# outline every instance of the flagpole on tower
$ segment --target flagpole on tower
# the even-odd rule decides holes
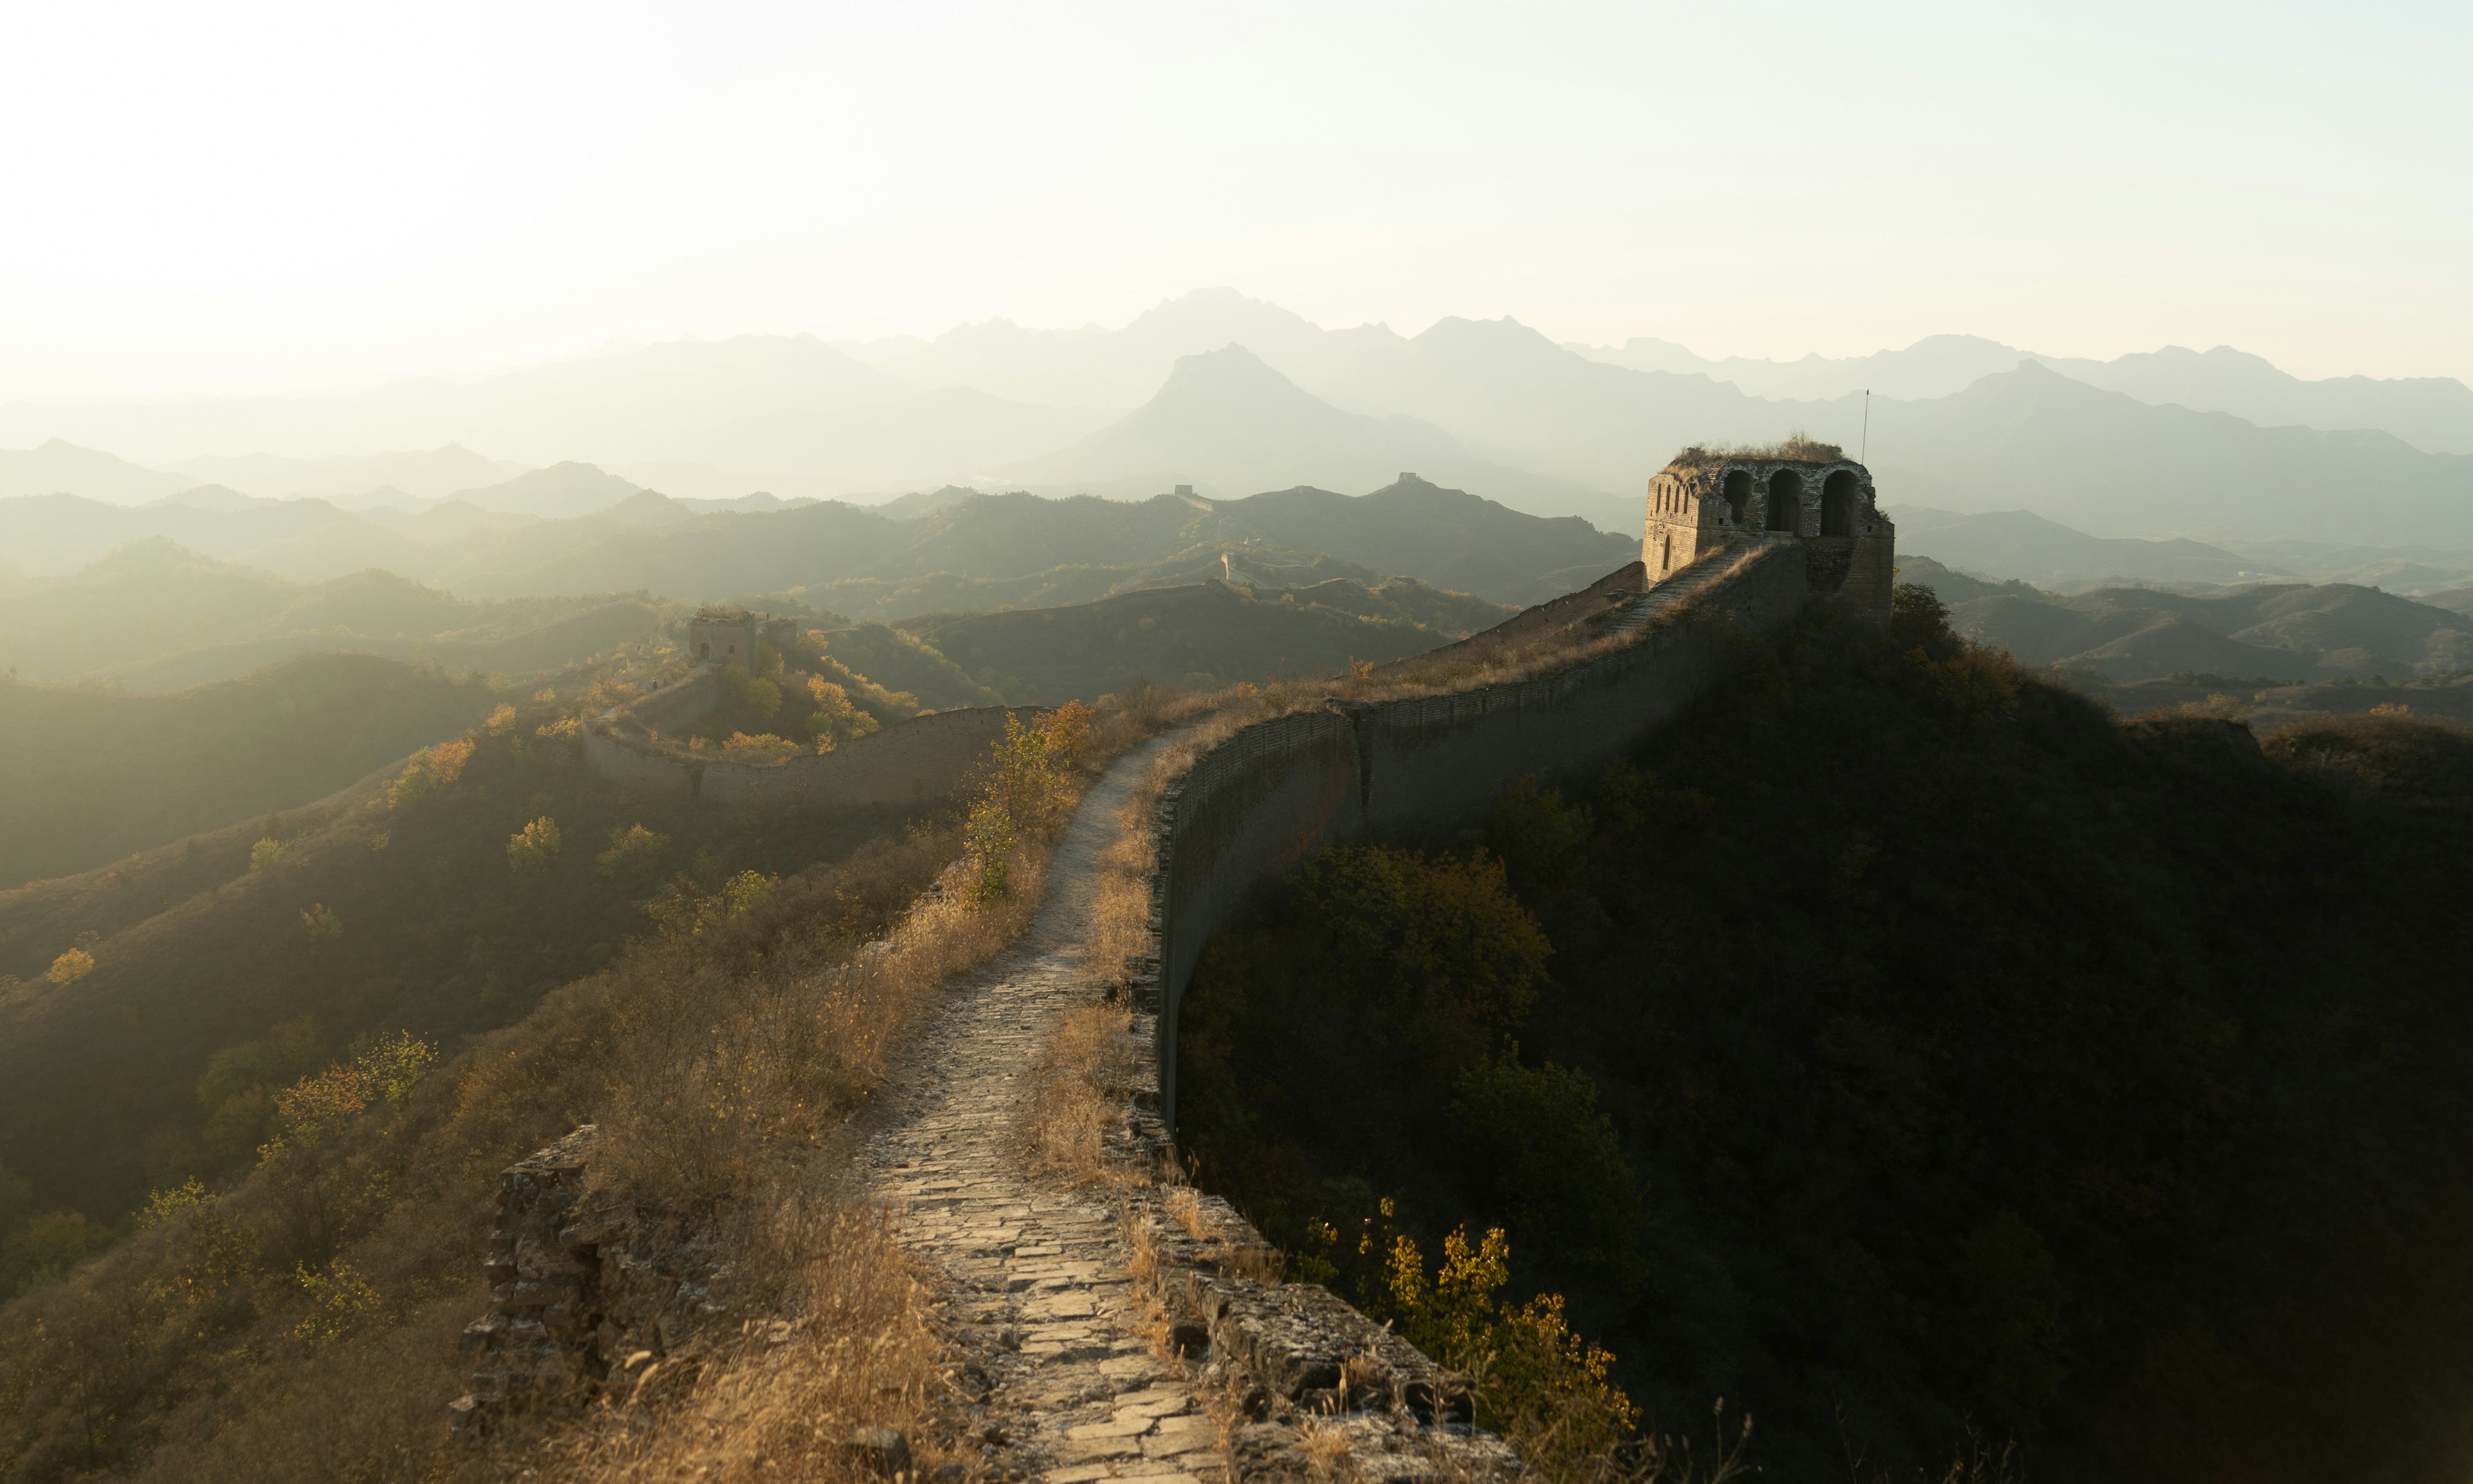
[[[1868,411],[1871,393],[1869,389],[1864,389],[1864,396],[1861,443],[1858,461],[1868,465]]]

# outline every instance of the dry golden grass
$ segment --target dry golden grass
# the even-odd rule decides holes
[[[1778,443],[1764,444],[1693,444],[1679,451],[1669,463],[1691,467],[1701,467],[1734,458],[1819,462],[1834,462],[1843,458],[1842,446],[1814,440],[1799,430]]]
[[[948,831],[878,842],[850,861],[786,881],[701,933],[637,945],[613,970],[555,992],[534,1013],[431,1075],[402,1107],[377,1110],[341,1135],[334,1161],[343,1185],[389,1192],[380,1215],[350,1233],[339,1256],[377,1297],[347,1334],[308,1344],[295,1335],[309,1302],[276,1247],[285,1197],[263,1169],[197,1215],[169,1220],[0,1314],[0,1379],[11,1401],[0,1477],[52,1478],[107,1470],[147,1479],[260,1484],[499,1477],[529,1467],[540,1477],[736,1477],[774,1458],[766,1477],[839,1477],[840,1453],[807,1445],[855,1422],[911,1427],[929,1405],[936,1376],[914,1273],[866,1207],[844,1190],[845,1119],[879,1087],[901,1038],[936,1008],[939,985],[1012,942],[1035,908],[1041,861],[1017,862],[1013,896],[978,906],[933,883],[953,874],[958,840]],[[474,1358],[454,1338],[490,1302],[479,1273],[499,1169],[585,1120],[601,1124],[591,1179],[647,1233],[694,1243],[722,1270],[696,1332],[666,1348],[676,1364],[629,1409],[630,1382],[612,1393],[620,1405],[539,1433],[514,1427],[488,1448],[459,1449],[448,1439],[445,1404],[468,1387]],[[255,1234],[252,1257],[226,1272],[205,1262],[207,1220]]]
[[[1345,1424],[1327,1418],[1308,1417],[1299,1423],[1297,1448],[1304,1458],[1310,1477],[1319,1481],[1344,1480],[1355,1476],[1353,1441]]]
[[[1140,1308],[1135,1329],[1146,1340],[1153,1355],[1175,1366],[1178,1375],[1183,1375],[1183,1358],[1177,1352],[1173,1338],[1174,1325],[1161,1281],[1161,1263],[1157,1244],[1148,1220],[1139,1206],[1129,1202],[1119,1207],[1119,1219],[1127,1246],[1130,1290]]]
[[[382,1214],[351,1235],[341,1253],[383,1301],[355,1332],[310,1347],[290,1338],[307,1302],[284,1264],[198,1287],[198,1237],[185,1217],[145,1233],[6,1316],[12,1476],[59,1477],[104,1469],[144,1478],[261,1484],[500,1477],[528,1469],[540,1478],[843,1478],[855,1468],[838,1447],[853,1423],[901,1425],[919,1447],[939,1382],[914,1271],[841,1182],[844,1121],[880,1086],[898,1045],[936,1007],[940,984],[1013,942],[1037,905],[1042,850],[1017,863],[1009,896],[975,904],[954,879],[959,842],[950,831],[879,843],[850,862],[785,882],[708,930],[637,945],[613,970],[556,992],[526,1020],[488,1038],[339,1146],[338,1168],[389,1193]],[[451,1338],[488,1301],[476,1272],[499,1168],[586,1120],[602,1126],[592,1180],[647,1227],[700,1243],[726,1272],[701,1339],[669,1349],[682,1380],[626,1384],[580,1420],[466,1451],[447,1441],[444,1404],[467,1387],[471,1359]],[[1163,729],[1187,730],[1145,772],[1104,863],[1092,957],[1103,971],[1148,951],[1149,825],[1162,789],[1239,727],[1336,700],[1385,700],[1520,680],[1587,656],[1589,644],[1555,644],[1462,648],[1430,663],[1328,682],[1192,695],[1143,689],[1101,709],[1076,782]],[[1056,1092],[1036,1139],[1070,1168],[1097,1169],[1123,1012],[1096,1007],[1068,1018],[1051,1057]],[[280,1201],[261,1172],[219,1202],[222,1218],[271,1232]],[[236,1327],[201,1328],[217,1304],[244,1316]],[[1142,1222],[1128,1223],[1142,1265]]]
[[[1049,1035],[1033,1078],[1033,1089],[1022,1130],[1025,1152],[1033,1167],[1059,1174],[1073,1184],[1139,1179],[1140,1174],[1107,1159],[1105,1136],[1121,1122],[1124,1092],[1140,1069],[1144,1048],[1130,1036],[1131,1014],[1121,1003],[1089,1003],[1064,1016]]]
[[[729,949],[683,952],[673,970],[649,982],[621,1013],[610,1051],[612,1091],[602,1112],[596,1180],[675,1209],[699,1207],[731,1193],[766,1189],[785,1173],[780,1161],[816,1147],[883,1080],[892,1049],[936,1008],[939,988],[949,976],[983,962],[1020,935],[1036,907],[1044,855],[1024,850],[1013,868],[1014,891],[989,902],[971,901],[958,862],[874,942],[794,944],[748,968]],[[805,904],[784,903],[774,911],[797,914]]]
[[[1190,1185],[1178,1185],[1168,1189],[1163,1201],[1164,1208],[1170,1218],[1191,1237],[1197,1240],[1205,1239],[1208,1234],[1203,1222],[1199,1193]]]
[[[773,1318],[743,1325],[739,1334],[710,1356],[691,1388],[666,1405],[615,1400],[502,1457],[499,1464],[537,1477],[593,1484],[658,1479],[841,1481],[872,1476],[847,1446],[855,1427],[891,1425],[906,1434],[918,1471],[938,1465],[928,1424],[943,1385],[940,1340],[924,1324],[920,1283],[880,1215],[848,1195],[828,1191],[813,1200],[788,1202],[770,1225],[765,1256],[789,1264],[785,1301]]]

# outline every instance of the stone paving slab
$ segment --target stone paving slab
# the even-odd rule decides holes
[[[1181,1364],[1156,1353],[1129,1279],[1130,1258],[1116,1207],[1104,1192],[1075,1190],[1023,1169],[1012,1142],[1041,1052],[1055,1019],[1092,997],[1082,957],[1101,851],[1115,839],[1116,813],[1160,743],[1121,757],[1090,790],[1049,869],[1046,900],[1023,941],[954,986],[899,1093],[902,1104],[867,1144],[864,1162],[877,1196],[895,1215],[900,1240],[947,1281],[947,1324],[957,1332],[989,1337],[974,1365],[988,1384],[969,1414],[987,1473],[1077,1484],[1125,1476],[1162,1484],[1226,1484],[1228,1462],[1218,1424],[1204,1415]]]

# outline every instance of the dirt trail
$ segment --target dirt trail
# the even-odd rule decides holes
[[[1165,737],[1119,758],[1088,792],[1048,871],[1045,900],[1024,940],[948,992],[949,1000],[886,1108],[888,1125],[867,1141],[867,1172],[905,1244],[949,1282],[948,1322],[956,1332],[984,1341],[972,1370],[987,1394],[970,1409],[990,1472],[1072,1484],[1117,1476],[1220,1484],[1228,1470],[1215,1424],[1200,1413],[1191,1388],[1144,1335],[1115,1201],[1102,1189],[1075,1189],[1027,1171],[1014,1151],[1021,1106],[1055,1017],[1091,998],[1082,969],[1102,852],[1115,837],[1118,811]]]

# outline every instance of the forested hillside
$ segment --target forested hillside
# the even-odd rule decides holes
[[[547,989],[597,969],[656,925],[644,906],[666,891],[710,891],[738,872],[786,873],[835,855],[887,823],[876,813],[791,808],[747,818],[697,808],[689,797],[643,794],[595,777],[580,764],[570,701],[500,702],[479,687],[451,686],[492,715],[385,774],[318,802],[129,857],[107,869],[0,892],[0,1163],[32,1185],[29,1209],[71,1209],[102,1228],[120,1224],[154,1186],[247,1164],[262,1140],[271,1093],[371,1034],[407,1029],[445,1046],[521,1017]]]
[[[98,678],[133,691],[165,691],[228,679],[299,654],[349,649],[466,671],[526,677],[574,664],[648,634],[662,617],[659,607],[636,595],[605,594],[475,603],[380,569],[363,571],[306,586],[193,553],[161,537],[132,543],[70,576],[25,580],[0,588],[0,667],[36,682]]]
[[[935,647],[947,659],[1007,701],[1053,704],[1120,692],[1141,682],[1208,690],[1242,682],[1336,675],[1353,663],[1380,663],[1432,650],[1510,616],[1513,610],[1404,578],[1371,586],[1335,578],[1309,588],[1245,589],[1215,580],[1190,586],[1125,592],[1092,604],[976,614],[932,614],[905,621],[904,630]]]
[[[2459,1270],[2473,1222],[2473,1108],[2461,1070],[2473,1054],[2473,1004],[2461,992],[2473,951],[2473,732],[2393,715],[2314,721],[2261,736],[2212,715],[2163,714],[2129,723],[1949,633],[1935,604],[1908,587],[1887,637],[1813,615],[1776,642],[1745,641],[1731,677],[1634,755],[1561,793],[1516,787],[1468,838],[1360,846],[1309,860],[1255,924],[1213,943],[1183,1009],[1181,1138],[1204,1184],[1228,1193],[1310,1275],[1380,1298],[1384,1233],[1506,1227],[1518,1289],[1566,1292],[1574,1328],[1620,1355],[1617,1376],[1665,1430],[1692,1426],[1717,1397],[1757,1418],[1753,1459],[1775,1478],[1938,1478],[1953,1456],[2016,1445],[2009,1474],[2053,1480],[2460,1478],[2473,1463],[2473,1298]]]
[[[244,677],[158,697],[0,682],[0,771],[11,782],[0,794],[0,886],[84,870],[195,833],[314,802],[415,749],[461,730],[502,700],[483,682],[364,654],[305,655]]]

